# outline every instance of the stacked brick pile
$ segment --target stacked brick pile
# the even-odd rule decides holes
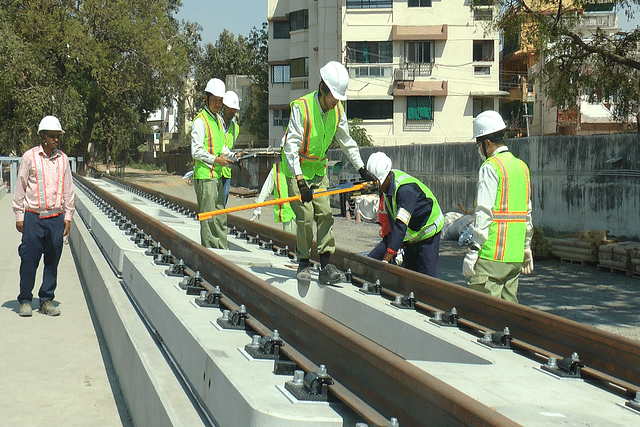
[[[534,259],[543,259],[547,258],[550,254],[551,245],[548,238],[544,237],[544,233],[542,227],[534,227],[534,230],[531,242],[531,247]]]
[[[640,243],[636,242],[619,242],[616,243],[601,245],[598,254],[598,268],[600,268],[623,271],[629,275],[636,274],[640,274]]]

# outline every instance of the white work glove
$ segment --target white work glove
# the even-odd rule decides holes
[[[468,250],[463,262],[462,272],[464,276],[468,277],[472,277],[475,273],[475,265],[478,259],[478,250],[467,249]]]
[[[529,247],[524,250],[524,256],[523,263],[521,269],[521,273],[526,274],[531,274],[533,272],[534,268],[533,260],[532,251]]]
[[[260,218],[261,212],[261,207],[258,207],[254,209],[252,219],[251,217],[250,221],[255,221],[255,220]]]

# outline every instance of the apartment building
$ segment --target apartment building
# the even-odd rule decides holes
[[[509,95],[499,89],[499,38],[497,33],[488,31],[485,22],[496,11],[489,7],[473,12],[466,0],[268,0],[270,89],[269,98],[269,146],[278,147],[286,129],[291,101],[317,88],[320,80],[318,69],[331,60],[341,61],[348,68],[351,79],[347,91],[348,99],[345,105],[349,119],[359,117],[376,146],[470,141],[472,134],[473,118],[483,110],[499,108],[499,97]]]

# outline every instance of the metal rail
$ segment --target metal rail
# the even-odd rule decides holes
[[[152,235],[193,270],[198,270],[206,280],[221,287],[225,296],[237,304],[244,303],[249,314],[271,330],[277,329],[288,344],[304,355],[303,359],[316,365],[325,364],[337,385],[328,386],[333,395],[343,397],[345,403],[372,425],[386,427],[370,408],[374,408],[386,418],[396,417],[402,426],[518,426],[518,424],[432,376],[388,350],[249,273],[135,208],[81,177],[75,176],[88,188],[136,224],[144,224],[145,233]],[[290,244],[291,235],[272,236],[275,243]],[[270,227],[258,226],[253,230],[266,235]],[[241,227],[245,224],[238,218],[230,218],[229,222]],[[157,195],[168,201],[175,199],[164,195]]]
[[[523,351],[559,358],[570,357],[575,351],[586,366],[582,369],[584,376],[607,382],[624,389],[626,397],[633,398],[640,389],[640,342],[538,310],[492,297],[470,289],[337,248],[332,260],[341,269],[350,269],[354,275],[372,282],[379,279],[386,290],[404,295],[413,292],[417,301],[431,308],[427,311],[445,311],[455,307],[460,317],[458,324],[474,329],[500,331],[508,326],[513,337],[512,346]],[[229,214],[228,224],[272,240],[278,246],[295,247],[295,236],[276,229]],[[197,212],[197,204],[130,183],[112,178],[121,183]]]

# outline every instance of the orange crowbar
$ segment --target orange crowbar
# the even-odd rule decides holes
[[[217,215],[223,214],[265,206],[276,205],[280,205],[301,199],[301,195],[286,197],[263,202],[222,209],[198,214],[198,220],[200,221],[205,220]],[[347,184],[343,184],[333,189],[319,190],[314,191],[313,198],[318,198],[343,193],[356,191],[364,189],[371,189],[376,187],[377,183],[372,181],[356,184],[349,183]]]

